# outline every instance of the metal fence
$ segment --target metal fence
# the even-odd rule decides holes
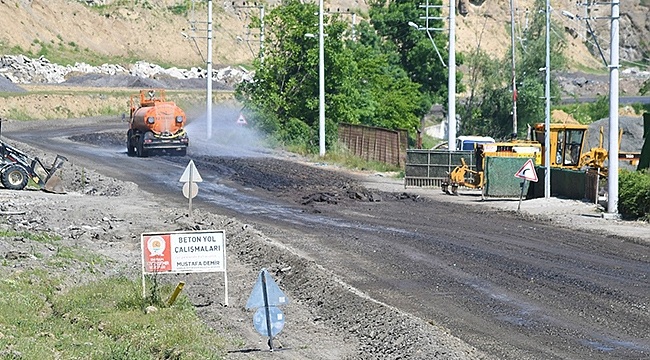
[[[405,130],[392,130],[361,125],[345,124],[338,125],[338,132],[339,142],[345,145],[352,154],[368,161],[373,161],[382,162],[404,168],[408,143],[408,132]]]
[[[462,164],[461,159],[464,159],[471,170],[475,170],[475,155],[474,151],[460,151],[440,150],[407,150],[405,172],[405,187],[409,186],[420,187],[439,187],[444,180],[448,179],[448,174],[456,167]]]

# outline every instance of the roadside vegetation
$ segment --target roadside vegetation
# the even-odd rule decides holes
[[[104,278],[98,281],[80,281],[79,273],[68,269],[81,269],[95,278],[107,266],[114,266],[109,259],[89,253],[79,248],[64,246],[59,238],[48,234],[0,230],[0,239],[33,244],[31,253],[14,252],[3,259],[0,268],[0,319],[0,359],[126,359],[223,359],[225,345],[223,340],[200,321],[193,306],[182,293],[171,306],[166,303],[173,288],[150,281],[149,297],[143,299],[140,281],[121,276]],[[30,257],[39,262],[38,266],[28,266]],[[144,310],[153,305],[156,310],[148,312]]]
[[[422,119],[434,103],[446,103],[448,75],[444,62],[448,58],[447,37],[444,32],[431,32],[432,38],[408,25],[413,19],[423,19],[424,11],[414,0],[402,0],[388,3],[371,1],[368,16],[352,29],[348,20],[338,15],[326,15],[325,23],[324,60],[327,71],[325,89],[326,127],[326,144],[328,148],[335,146],[337,124],[345,123],[406,130],[414,139]],[[237,97],[246,107],[253,125],[283,142],[301,145],[317,152],[319,125],[319,68],[317,12],[317,6],[293,0],[271,10],[265,19],[267,40],[262,57],[255,62],[256,82],[241,84],[237,90]],[[516,92],[512,87],[512,68],[510,52],[499,59],[490,57],[480,46],[468,54],[457,54],[457,65],[467,65],[470,71],[462,82],[461,73],[457,74],[457,91],[469,94],[466,101],[458,106],[458,135],[485,135],[500,139],[507,138],[513,133],[512,100],[516,96],[518,109],[517,134],[524,135],[528,125],[540,122],[545,112],[545,76],[537,70],[545,67],[545,16],[543,12],[531,11],[533,17],[523,36],[525,40],[516,43]],[[557,24],[553,24],[551,43],[551,69],[563,69],[567,61],[562,52],[565,43]],[[588,122],[599,109],[589,110],[581,119]],[[430,8],[429,17],[441,17],[440,8]],[[559,96],[559,86],[552,80],[551,96]],[[440,20],[430,20],[429,27],[444,27]],[[537,0],[534,8],[544,9],[544,0]],[[430,5],[442,5],[439,0]],[[441,62],[435,57],[439,51]],[[573,111],[585,111],[577,107]]]
[[[619,174],[619,211],[622,216],[628,219],[639,219],[645,221],[650,221],[650,173],[647,169],[640,171],[632,171],[622,170]]]

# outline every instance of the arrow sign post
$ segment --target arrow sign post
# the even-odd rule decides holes
[[[514,176],[518,178],[523,179],[523,181],[520,185],[521,189],[520,197],[517,211],[520,211],[521,201],[522,203],[523,194],[526,182],[526,180],[534,182],[537,182],[538,180],[537,174],[535,169],[534,164],[532,159],[528,159],[524,165],[516,172]]]
[[[273,338],[283,329],[285,320],[283,312],[276,306],[285,305],[289,303],[288,299],[275,282],[266,269],[262,269],[254,286],[250,296],[246,305],[246,309],[257,309],[253,319],[253,323],[255,328],[260,334],[269,338],[268,343],[271,352],[274,350],[273,345]]]
[[[203,181],[194,163],[191,159],[186,168],[179,181],[184,183],[183,188],[183,195],[189,199],[189,216],[191,221],[192,215],[192,198],[196,196],[198,192],[198,187],[195,183]]]

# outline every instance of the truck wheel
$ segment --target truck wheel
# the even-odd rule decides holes
[[[187,150],[187,148],[182,148],[178,150],[177,151],[177,155],[180,156],[186,156]]]
[[[132,143],[132,132],[130,129],[127,134],[127,155],[130,156],[134,156],[136,152],[135,146]]]
[[[135,151],[138,157],[145,157],[147,156],[147,152],[144,148],[144,136],[139,136],[137,142],[136,148]]]
[[[25,168],[16,164],[14,164],[9,166],[2,172],[1,179],[3,186],[8,189],[15,190],[21,190],[25,188],[27,184],[29,179],[28,174]]]

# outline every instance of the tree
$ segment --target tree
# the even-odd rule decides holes
[[[420,22],[420,18],[425,16],[425,10],[420,7],[421,2],[413,0],[398,0],[387,3],[377,0],[370,3],[370,14],[371,22],[380,37],[385,40],[382,46],[387,52],[392,51],[397,53],[401,67],[405,70],[411,80],[420,85],[420,91],[426,96],[421,104],[419,116],[422,116],[429,111],[432,104],[448,98],[448,71],[433,47],[432,41],[434,41],[442,59],[445,63],[449,57],[448,40],[448,33],[430,30],[431,40],[424,31],[418,31],[409,26],[409,22]],[[445,25],[442,20],[432,18],[441,16],[440,7],[443,1],[433,0],[428,3],[432,6],[429,10],[429,28],[444,28]],[[463,92],[461,81],[462,74],[457,73],[457,92]],[[463,60],[461,55],[457,59],[458,64]]]
[[[283,142],[302,145],[309,149],[315,149],[318,143],[319,113],[318,39],[304,35],[318,33],[314,15],[318,10],[314,4],[302,4],[296,0],[291,0],[272,10],[266,18],[267,39],[264,50],[264,63],[256,61],[255,81],[240,84],[237,89],[237,96],[256,116],[250,118],[252,124]],[[348,24],[337,16],[326,18],[325,36],[325,66],[326,144],[332,145],[337,136],[337,125],[342,122],[413,130],[418,122],[417,116],[422,100],[417,84],[412,83],[407,74],[394,60],[400,58],[394,53],[385,53],[373,30],[365,23],[360,24],[357,37],[363,39],[357,43],[348,38]]]
[[[544,98],[546,82],[545,77],[545,71],[539,71],[546,68],[546,13],[542,11],[535,11],[531,25],[524,33],[524,41],[522,46],[518,49],[520,54],[517,68],[519,72],[517,76],[522,80],[518,87],[521,104],[518,100],[518,120],[519,129],[526,128],[526,125],[538,123],[544,120],[545,98]],[[563,69],[566,64],[566,58],[563,53],[566,42],[562,28],[551,20],[550,39],[550,70],[556,70]],[[550,98],[558,98],[560,93],[559,86],[555,80],[551,78]],[[535,0],[535,8],[542,10],[546,7],[546,0]]]
[[[465,134],[482,134],[500,138],[508,138],[512,131],[512,107],[513,96],[511,88],[511,63],[507,55],[500,59],[492,59],[479,48],[466,58],[470,69],[470,96],[462,111],[464,120],[462,130]],[[546,26],[545,11],[532,11],[535,15],[531,24],[522,35],[522,41],[516,45],[517,93],[517,124],[519,134],[530,125],[543,121],[545,117],[545,73],[538,70],[546,67]],[[552,22],[550,46],[551,60],[551,69],[563,69],[566,59],[562,52],[565,42],[561,32]],[[552,78],[551,87],[551,97],[558,97],[559,87]],[[545,0],[536,0],[536,8],[545,9]]]
[[[422,105],[425,101],[425,96],[419,92],[420,85],[410,80],[408,74],[400,65],[397,53],[384,46],[381,39],[368,22],[362,22],[359,26],[357,32],[358,41],[348,41],[348,47],[351,51],[359,74],[357,88],[362,89],[362,96],[358,122],[365,125],[382,127],[392,129],[406,129],[412,132],[419,127],[419,118]]]

